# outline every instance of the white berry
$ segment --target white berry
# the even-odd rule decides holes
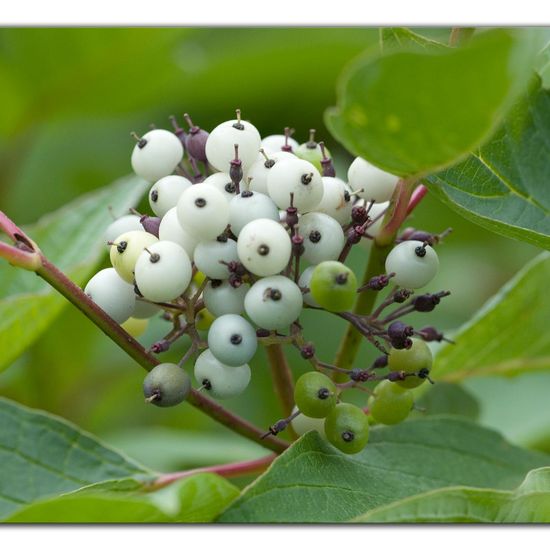
[[[300,288],[310,288],[310,283],[313,272],[316,266],[314,265],[305,269],[300,276],[298,283]],[[319,305],[313,297],[310,290],[303,294],[303,299],[304,303],[313,307],[320,307]]]
[[[192,182],[182,176],[172,175],[159,179],[153,186],[149,192],[149,203],[153,211],[157,216],[162,217],[172,208],[176,206],[181,195],[186,189],[192,185]]]
[[[249,190],[253,191],[268,194],[267,181],[267,177],[270,171],[277,162],[286,159],[296,159],[295,155],[283,151],[270,153],[269,152],[267,161],[264,156],[260,154],[260,158],[251,166],[247,173],[247,176],[250,180]]]
[[[148,247],[140,255],[135,266],[135,281],[142,295],[147,299],[154,302],[165,302],[173,300],[180,296],[188,287],[192,277],[192,268],[190,259],[182,247],[170,241],[160,241]]]
[[[250,222],[261,218],[279,221],[279,210],[271,198],[261,192],[244,191],[232,199],[229,204],[229,222],[231,226],[231,230],[234,235],[238,236],[243,227]]]
[[[114,268],[106,268],[95,274],[89,281],[84,289],[85,294],[114,320],[120,324],[124,322],[133,315],[136,303],[136,299],[133,286],[127,283],[119,276]]]
[[[224,280],[228,278],[230,273],[226,264],[230,262],[238,261],[237,243],[233,240],[222,237],[211,241],[201,241],[195,249],[193,258],[195,265],[200,272],[212,279]]]
[[[267,184],[269,195],[280,209],[285,209],[290,206],[291,194],[293,194],[293,205],[301,212],[313,211],[322,200],[323,192],[323,185],[321,176],[315,166],[309,162],[298,158],[284,159],[273,166],[267,177]]]
[[[194,374],[196,379],[199,384],[204,387],[205,392],[218,399],[223,399],[233,397],[242,393],[249,384],[251,376],[251,372],[247,363],[236,367],[225,365],[215,358],[211,351],[207,349],[197,358],[194,368]]]
[[[177,208],[175,207],[167,212],[162,219],[159,226],[159,239],[165,241],[170,241],[180,245],[187,253],[189,257],[193,257],[194,251],[199,241],[198,241],[197,237],[191,235],[180,226],[177,214]]]
[[[208,347],[216,359],[227,365],[236,367],[248,362],[254,356],[258,344],[255,330],[249,322],[239,315],[232,314],[229,314],[218,317],[212,324],[208,333]]]
[[[235,157],[235,145],[238,145],[238,156],[242,163],[242,167],[243,171],[247,171],[257,158],[258,152],[260,148],[261,138],[257,129],[250,122],[235,120],[231,120],[223,123],[214,128],[208,137],[205,149],[208,160],[216,169],[224,172],[228,172],[230,167],[230,163]]]
[[[354,191],[360,191],[359,195],[367,201],[384,202],[390,200],[399,178],[374,166],[361,157],[357,157],[352,163],[348,170],[348,180],[349,184]]]
[[[297,319],[302,311],[303,303],[301,290],[292,280],[283,276],[274,276],[261,279],[252,285],[245,298],[245,311],[252,321],[259,327],[270,330],[281,330],[288,329],[289,325]]]
[[[321,201],[316,208],[316,211],[322,212],[334,218],[342,225],[344,225],[350,222],[353,205],[353,201],[351,195],[352,189],[342,180],[335,177],[323,177],[323,196]]]
[[[136,215],[125,215],[113,221],[106,229],[104,235],[104,239],[105,243],[112,242],[121,234],[131,231],[145,231],[140,221],[140,217]]]
[[[219,172],[211,175],[206,178],[202,183],[203,184],[212,185],[222,192],[223,196],[229,201],[236,196],[236,186],[232,181],[228,173],[224,172]]]
[[[317,264],[329,260],[336,260],[342,251],[345,243],[345,237],[341,225],[333,218],[326,214],[319,212],[312,212],[304,215],[300,218],[299,225],[299,233],[304,237],[304,259],[312,264]]]
[[[226,199],[220,191],[216,187],[209,185],[197,184],[185,190],[178,201],[177,212],[179,222],[183,229],[191,235],[201,240],[205,240],[214,239],[225,231],[229,221],[229,207]]]
[[[439,262],[437,254],[431,246],[427,245],[421,241],[411,240],[413,241],[405,241],[395,246],[387,256],[385,265],[387,274],[394,272],[396,274],[393,280],[394,283],[405,288],[412,289],[418,289],[428,284],[436,276],[439,266]]]
[[[271,135],[266,137],[262,139],[261,143],[261,147],[268,153],[286,152],[282,149],[287,145],[291,147],[293,151],[297,150],[300,144],[294,139],[280,134],[278,135]]]
[[[228,314],[240,314],[244,312],[244,303],[245,297],[250,287],[246,282],[237,287],[233,287],[226,281],[214,280],[216,281],[209,281],[203,293],[203,297],[206,308],[216,317]]]
[[[262,276],[273,275],[283,270],[288,263],[291,253],[291,242],[288,233],[278,222],[270,219],[257,219],[244,226],[239,235],[237,245],[239,259],[248,270],[257,275]]]
[[[178,137],[171,132],[161,129],[156,129],[150,131],[140,138],[133,150],[131,158],[132,168],[137,175],[152,183],[160,179],[173,173],[176,167],[182,159],[184,152],[183,147]]]

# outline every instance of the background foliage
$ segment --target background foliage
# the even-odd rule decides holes
[[[344,176],[351,157],[332,138],[322,120],[326,107],[337,104],[336,80],[351,60],[379,49],[378,29],[0,29],[0,98],[4,109],[0,118],[0,208],[20,224],[33,222],[86,193],[97,190],[130,172],[129,154],[133,145],[129,132],[146,130],[151,122],[168,127],[167,116],[189,112],[207,130],[231,116],[237,106],[264,134],[280,133],[284,126],[295,127],[297,140],[306,141],[309,128],[316,128],[337,158],[337,171]],[[88,321],[70,307],[52,303],[47,294],[30,300],[31,316],[18,326],[19,334],[0,332],[0,395],[66,418],[127,453],[149,469],[166,471],[257,457],[265,453],[254,444],[230,433],[186,404],[173,410],[145,407],[141,397],[142,372]],[[433,288],[446,287],[453,293],[429,320],[450,333],[469,319],[503,285],[540,252],[534,245],[548,247],[548,215],[526,230],[537,235],[526,243],[490,232],[499,221],[478,225],[483,215],[471,195],[457,198],[453,185],[475,171],[476,156],[433,177],[432,183],[444,182],[436,194],[445,200],[442,203],[431,192],[410,221],[414,226],[436,232],[452,225],[454,233],[440,249],[441,269]],[[528,449],[550,450],[550,411],[540,407],[550,383],[548,339],[531,354],[534,343],[510,329],[509,346],[515,358],[535,357],[538,367],[506,372],[514,378],[502,378],[502,373],[489,370],[475,377],[465,376],[448,380],[462,383],[449,388],[444,383],[425,396],[429,413],[457,413],[478,418],[482,425],[497,429],[507,439]],[[122,211],[126,207],[113,187],[100,200],[100,214],[59,217],[50,245],[58,257],[66,257],[73,276],[84,281],[101,253],[92,237],[108,219],[107,204]],[[269,373],[261,355],[253,363],[253,382],[245,397],[227,402],[229,408],[265,427],[282,415],[271,388]],[[318,341],[319,356],[332,356],[345,326],[331,318],[304,314],[305,333]],[[179,518],[179,508],[166,509],[166,501],[190,498],[183,483],[158,508],[149,500],[127,504],[132,509],[124,516],[124,506],[119,502],[120,518],[132,516],[161,521]],[[505,486],[490,486],[510,492],[515,489],[530,469],[548,464],[532,451],[516,450],[519,462]],[[511,123],[501,133],[515,130],[508,140],[501,136],[484,151],[497,164],[511,149],[525,159],[521,149],[514,149],[519,127]],[[549,301],[538,285],[532,295],[502,298],[509,326],[514,326],[527,299]],[[89,265],[70,265],[71,251],[58,239],[64,231],[82,234],[74,245],[85,249]],[[547,93],[535,85],[531,123],[532,139],[545,140],[545,134],[532,129],[541,121],[537,108],[547,115]],[[547,175],[545,159],[526,160],[522,181],[528,187]],[[444,165],[446,150],[415,158],[419,165],[402,169],[409,174]],[[14,293],[15,275],[3,264],[0,270],[0,299]],[[101,494],[72,496],[76,519],[90,511],[90,499],[101,499]],[[439,365],[443,376],[464,351],[446,348]],[[535,280],[548,280],[548,260],[538,258],[535,271],[524,276]],[[447,43],[449,29],[414,30],[432,39]],[[152,324],[142,341],[153,343],[164,331],[162,320]],[[368,251],[358,246],[352,251],[351,264],[359,273]],[[20,338],[36,336],[38,328],[44,330],[31,346],[19,355],[17,350]],[[57,503],[42,503],[41,517],[55,517]],[[448,206],[451,200],[472,213],[467,220]],[[1,301],[0,331],[13,304]],[[387,49],[404,38],[397,32],[385,35]],[[336,518],[349,519],[368,512],[371,504]],[[518,212],[523,206],[521,193],[511,193],[509,199]],[[295,355],[290,354],[296,374],[306,368]],[[452,484],[477,485],[473,479],[453,477]],[[414,55],[442,46],[421,43]],[[536,187],[548,209],[548,187]],[[395,92],[397,98],[413,95],[406,85]],[[361,349],[360,364],[370,360],[371,350]],[[513,89],[501,99],[503,105],[518,95]],[[313,438],[300,442],[313,448],[323,444]],[[543,86],[547,78],[545,60],[540,61]],[[457,150],[475,144],[476,140],[456,144]],[[227,520],[249,518],[228,512]],[[22,521],[38,518],[31,509]],[[507,48],[519,46],[500,37]],[[182,344],[170,353],[181,356]],[[437,488],[432,482],[422,485],[427,490]],[[523,42],[515,62],[521,63]],[[31,236],[41,232],[40,226],[30,230]],[[249,479],[235,480],[243,487]]]

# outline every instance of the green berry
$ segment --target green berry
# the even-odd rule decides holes
[[[310,282],[310,291],[313,298],[320,306],[329,311],[338,312],[346,311],[352,308],[355,301],[357,289],[357,282],[354,272],[342,263],[337,261],[324,261],[317,265],[313,271]]]
[[[368,441],[369,435],[369,425],[368,418],[361,408],[349,403],[338,403],[325,419],[325,432],[329,442],[341,451],[347,454],[354,454],[359,452],[364,448]]]
[[[420,373],[429,374],[433,363],[433,359],[431,351],[428,345],[422,340],[416,339],[412,339],[412,345],[410,349],[391,349],[388,359],[388,364],[389,370],[394,372],[403,371],[408,374],[411,373]],[[409,376],[403,380],[400,380],[395,383],[404,388],[414,388],[420,385],[424,382],[425,378],[418,376]]]
[[[412,392],[405,389],[395,383],[388,380],[383,380],[375,387],[373,395],[369,398],[368,407],[371,415],[378,423],[389,425],[400,423],[407,418],[414,404],[414,400]]]
[[[294,392],[294,397],[296,405],[300,412],[311,418],[323,418],[327,416],[336,405],[336,387],[333,381],[325,375],[319,372],[313,371],[301,376],[297,381]]]
[[[161,407],[168,407],[176,405],[184,401],[190,392],[191,386],[191,382],[189,377],[186,372],[177,365],[172,363],[161,363],[153,368],[146,376],[143,385],[143,390],[146,401]]]
[[[321,172],[322,168],[321,161],[323,157],[320,145],[314,140],[315,131],[311,131],[309,141],[305,142],[300,145],[293,151],[296,156],[311,163]],[[328,158],[332,157],[329,151],[325,146],[325,153]]]

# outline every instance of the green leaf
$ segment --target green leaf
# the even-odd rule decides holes
[[[71,493],[33,503],[19,510],[7,518],[5,522],[24,523],[112,523],[118,522],[131,523],[199,523],[212,522],[239,494],[239,490],[229,482],[216,474],[204,473],[183,479],[155,492],[145,493],[143,484],[131,479],[124,479],[94,484]]]
[[[239,496],[239,490],[232,484],[223,478],[214,474],[206,473],[193,476],[184,480],[176,487],[180,504],[180,509],[178,514],[176,515],[177,521],[187,523],[202,523],[211,522],[234,500]]]
[[[444,383],[438,379],[436,384],[429,387],[429,391],[425,391],[415,402],[415,406],[426,412],[424,413],[420,412],[415,414],[426,414],[433,415],[450,414],[464,416],[474,421],[478,418],[480,410],[479,404],[475,397],[465,389],[456,384]]]
[[[488,143],[461,163],[427,178],[427,185],[436,196],[466,218],[492,231],[550,250],[550,188],[547,183],[550,178],[550,164],[546,161],[550,155],[550,91],[541,89],[537,78],[530,93],[519,101],[510,112],[503,125]]]
[[[458,522],[497,523],[550,523],[550,468],[541,468],[528,473],[522,484],[514,491],[499,491],[461,487],[442,489],[411,497],[371,511],[355,519],[354,522],[381,523],[454,523]]]
[[[550,278],[550,253],[544,252],[531,262],[484,305],[474,318],[453,335],[456,344],[443,347],[436,356],[432,375],[438,380],[456,382],[472,376],[497,375],[511,376],[531,371],[550,368],[550,332],[546,330],[550,308],[550,294],[547,289]]]
[[[0,465],[0,517],[5,517],[25,505],[42,498],[68,492],[96,482],[136,476],[151,475],[148,471],[117,452],[105,446],[95,438],[60,418],[41,411],[32,410],[0,397]]]
[[[340,81],[337,108],[327,111],[326,122],[334,136],[353,153],[363,157],[383,169],[400,176],[424,175],[456,162],[488,138],[499,123],[511,103],[527,84],[540,39],[539,31],[521,29],[494,29],[475,36],[466,46],[459,48],[442,48],[438,45],[419,49],[416,42],[400,51],[365,56],[353,63]]]
[[[102,238],[104,231],[113,219],[107,207],[111,206],[117,215],[122,215],[131,207],[136,205],[146,189],[146,182],[134,177],[127,177],[95,192],[83,196],[52,214],[46,216],[33,226],[25,229],[52,263],[56,265],[78,285],[82,285],[89,277],[106,251]],[[0,357],[0,370],[4,369],[28,347],[54,320],[68,302],[42,280],[32,273],[17,269],[2,263],[0,267],[2,282],[0,289],[0,347],[3,351]]]
[[[529,470],[550,464],[550,457],[511,446],[497,434],[458,417],[433,417],[420,420],[411,420],[393,427],[375,428],[364,451],[356,455],[346,456],[324,441],[314,432],[308,433],[277,459],[270,468],[242,493],[218,519],[223,522],[333,522],[349,520],[374,508],[423,492],[439,488],[460,485],[485,488],[510,489],[516,486]]]
[[[393,49],[401,49],[406,48],[409,50],[416,50],[421,51],[426,50],[430,51],[433,49],[447,49],[446,45],[416,33],[407,28],[401,27],[382,27],[380,30],[380,46],[382,51],[386,52]]]
[[[6,523],[161,523],[172,522],[173,518],[163,512],[151,502],[145,499],[137,499],[118,497],[110,494],[90,495],[70,495],[35,503],[27,507],[7,518]]]

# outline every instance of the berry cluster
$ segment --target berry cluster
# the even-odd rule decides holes
[[[430,312],[448,292],[412,296],[416,290],[430,283],[438,269],[438,257],[433,247],[444,237],[407,228],[386,259],[386,270],[360,287],[352,270],[344,263],[352,246],[376,238],[399,179],[356,157],[348,170],[348,183],[336,177],[330,154],[312,130],[308,141],[300,145],[291,137],[293,130],[261,139],[257,128],[238,117],[224,122],[208,133],[184,116],[189,128],[185,132],[172,116],[173,131],[153,129],[137,139],[131,159],[135,173],[152,184],[148,196],[153,215],[140,215],[136,210],[113,221],[104,236],[109,247],[112,267],[98,272],[86,285],[85,292],[107,315],[131,331],[157,313],[173,324],[169,333],[151,347],[151,353],[162,354],[183,335],[189,335],[192,344],[178,364],[160,363],[146,376],[143,387],[146,401],[163,408],[183,402],[191,390],[191,381],[183,367],[192,360],[198,388],[218,400],[235,396],[246,390],[251,378],[249,363],[260,346],[288,344],[299,348],[302,357],[314,368],[295,383],[293,414],[271,426],[265,436],[279,433],[291,423],[298,434],[316,426],[337,448],[347,453],[357,453],[367,444],[370,421],[392,425],[405,419],[413,407],[412,389],[428,379],[433,358],[426,342],[443,340],[443,335],[431,326],[417,330],[399,320],[411,311]],[[322,309],[344,318],[381,352],[379,358],[368,368],[345,369],[319,360],[312,342],[305,342],[299,320],[303,308]],[[358,292],[380,292],[392,283],[393,287],[375,311],[366,316],[351,312]],[[342,391],[355,386],[371,394],[365,409],[340,400]],[[372,392],[364,383],[380,381]],[[337,384],[336,375],[347,379]],[[397,305],[389,314],[386,308]]]

